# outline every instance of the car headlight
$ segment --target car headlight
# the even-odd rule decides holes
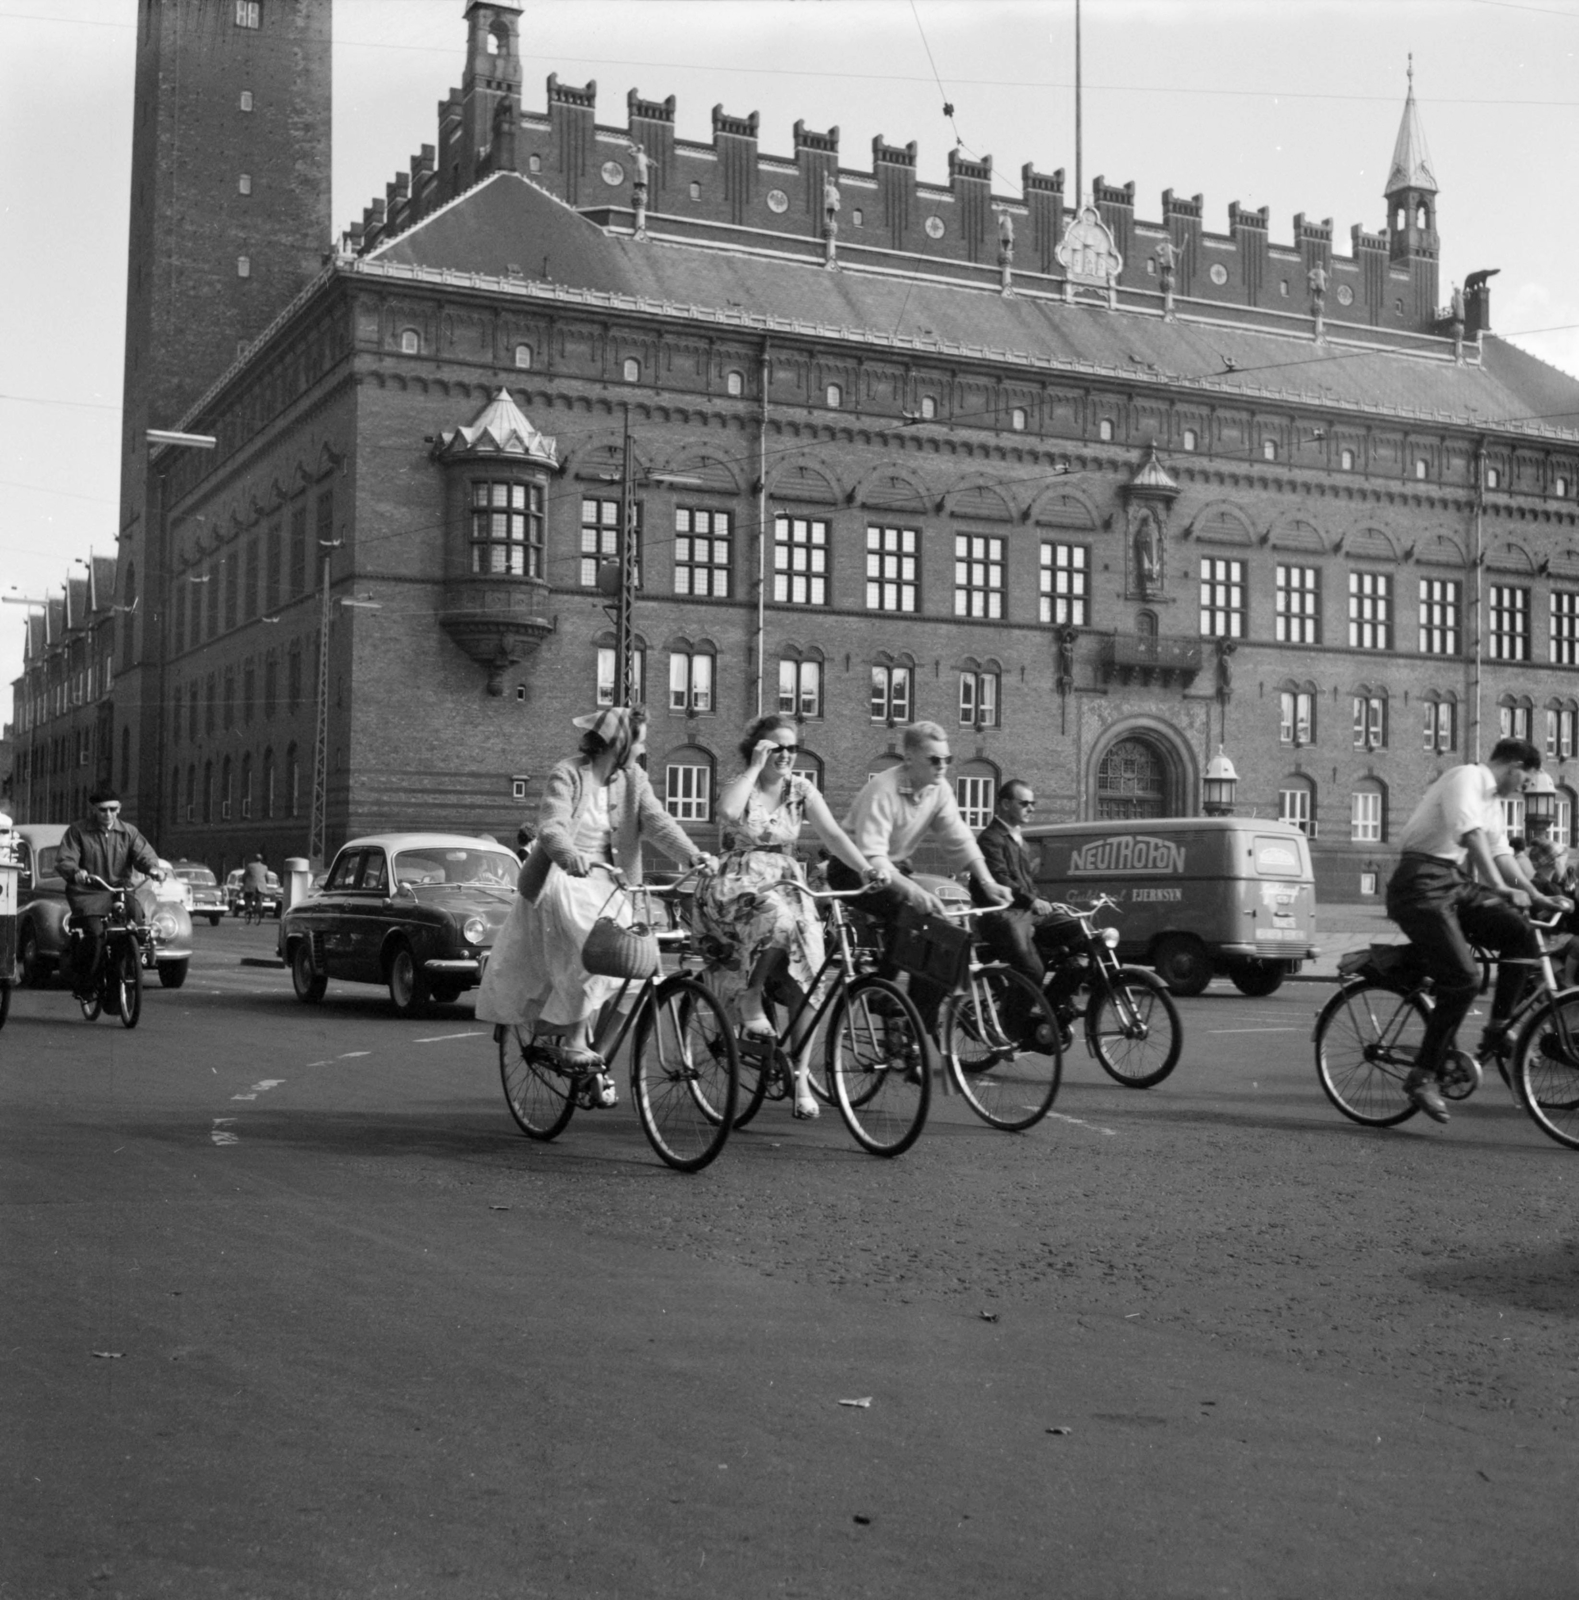
[[[464,939],[471,945],[480,945],[486,940],[488,930],[485,921],[479,917],[471,917],[466,920],[462,930]]]
[[[1103,942],[1110,949],[1116,948],[1120,941],[1120,934],[1118,929],[1114,927],[1108,927],[1100,930],[1100,934]]]
[[[159,943],[167,943],[175,939],[178,929],[177,919],[167,912],[162,911],[155,914],[150,922],[155,940]]]

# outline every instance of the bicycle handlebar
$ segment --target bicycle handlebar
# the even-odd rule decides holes
[[[1105,893],[1100,895],[1089,906],[1083,907],[1074,903],[1050,902],[1054,909],[1078,919],[1093,917],[1100,909],[1109,908],[1122,910],[1118,902]]]

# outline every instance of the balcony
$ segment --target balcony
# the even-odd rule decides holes
[[[1184,686],[1193,680],[1202,665],[1203,650],[1200,639],[1151,637],[1132,635],[1115,635],[1104,640],[1099,659],[1104,681],[1111,682]]]

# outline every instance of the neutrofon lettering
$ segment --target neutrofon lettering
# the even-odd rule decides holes
[[[1129,835],[1097,840],[1071,853],[1069,872],[1071,876],[1088,876],[1119,873],[1137,875],[1176,875],[1184,873],[1185,848],[1177,842],[1155,836]]]

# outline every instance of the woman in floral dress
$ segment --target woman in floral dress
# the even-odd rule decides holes
[[[739,748],[748,765],[722,792],[719,809],[725,828],[725,850],[716,873],[703,878],[696,901],[700,929],[713,962],[715,989],[739,1023],[745,1038],[773,1038],[776,1030],[764,1010],[764,992],[769,986],[793,1008],[814,980],[824,961],[824,943],[815,905],[789,884],[804,884],[804,875],[794,853],[803,823],[808,823],[834,856],[865,876],[869,864],[847,837],[810,780],[792,770],[799,748],[796,723],[785,715],[771,715],[753,722]],[[819,1108],[807,1085],[809,1065],[803,1050],[795,1060],[795,1116],[816,1117]]]

